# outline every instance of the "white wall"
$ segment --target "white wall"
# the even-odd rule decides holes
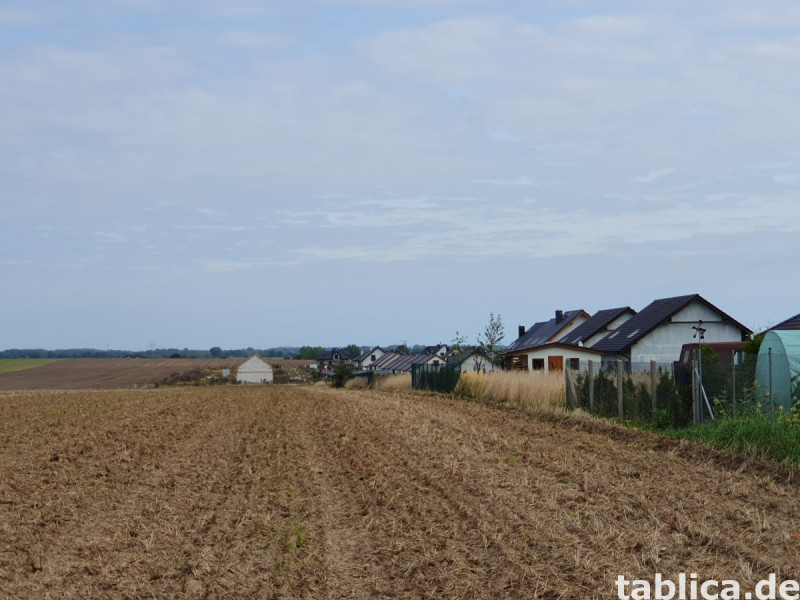
[[[253,356],[239,367],[236,377],[237,381],[244,383],[271,383],[273,380],[273,374],[272,367],[257,357]]]
[[[558,347],[550,347],[546,348],[542,348],[530,351],[527,355],[527,365],[529,370],[533,370],[533,359],[544,359],[544,371],[548,373],[548,357],[552,356],[556,357],[559,356],[563,357],[563,363],[564,369],[569,368],[569,359],[576,358],[582,361],[581,367],[584,368],[587,360],[593,360],[599,363],[601,358],[600,354],[593,352],[588,352],[580,348]]]
[[[255,372],[255,371],[243,373],[237,371],[237,381],[244,383],[254,383],[258,384],[265,383],[271,383],[273,380],[273,373],[271,368],[267,371]]]
[[[698,302],[693,302],[674,316],[671,321],[662,325],[635,344],[631,349],[631,363],[654,361],[665,363],[679,360],[681,347],[685,344],[698,343],[699,339],[694,337],[695,331],[692,327],[697,325],[699,320],[703,320],[702,327],[706,329],[704,336],[704,343],[725,342],[741,342],[742,333],[739,328],[731,324],[722,322],[719,314]]]
[[[477,371],[478,364],[480,361],[480,370],[487,372],[492,372],[496,370],[500,370],[500,368],[493,364],[488,358],[477,356],[474,353],[461,363],[461,372],[472,371]]]

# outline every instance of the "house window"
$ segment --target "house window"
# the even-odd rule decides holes
[[[578,358],[570,358],[568,363],[571,370],[580,370],[580,359]]]
[[[438,366],[439,365],[439,361],[438,360],[434,360],[433,363],[434,366]]]
[[[532,369],[535,371],[540,370],[544,370],[545,365],[544,360],[545,359],[538,358],[540,359],[534,358],[532,361]]]
[[[370,358],[372,362],[376,361],[376,357],[375,355],[371,355],[371,358]]]

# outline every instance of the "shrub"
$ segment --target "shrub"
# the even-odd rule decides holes
[[[333,374],[331,380],[332,386],[336,388],[343,388],[353,373],[354,367],[352,363],[346,362],[341,362],[333,365]]]

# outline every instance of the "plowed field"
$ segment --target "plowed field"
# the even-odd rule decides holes
[[[234,368],[243,363],[242,359],[64,359],[32,368],[5,373],[0,373],[0,390],[73,389],[112,389],[148,386],[175,373],[181,373],[197,369],[214,368],[212,369]]]
[[[515,411],[431,395],[273,386],[104,391],[0,393],[0,598],[569,598],[616,598],[616,575],[653,580],[655,571],[677,579],[678,572],[698,573],[701,578],[736,579],[745,591],[770,573],[797,577],[800,561],[800,492],[790,473],[767,463],[744,462],[713,451],[580,418],[532,418]]]

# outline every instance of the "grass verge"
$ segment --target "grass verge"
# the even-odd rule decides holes
[[[635,428],[648,430],[674,438],[698,442],[710,445],[721,450],[758,458],[765,458],[781,463],[800,465],[800,427],[781,420],[772,421],[763,417],[752,417],[735,419],[721,419],[683,429],[660,429],[644,424],[632,424]]]

